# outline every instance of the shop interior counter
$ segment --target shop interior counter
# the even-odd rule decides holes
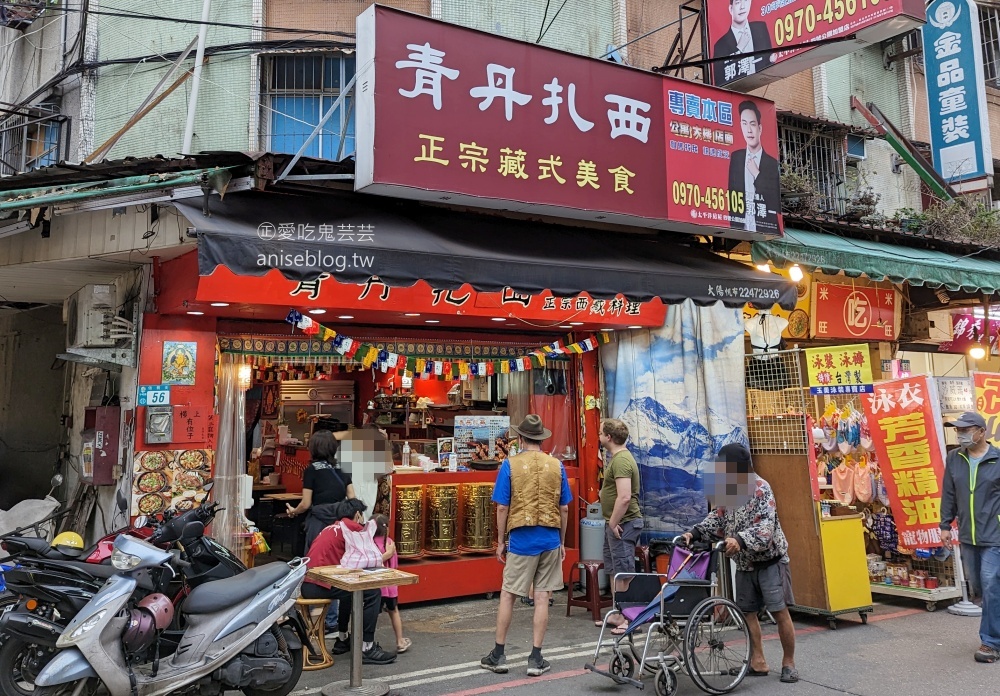
[[[497,538],[495,505],[491,501],[497,470],[464,472],[418,472],[396,471],[391,477],[391,501],[390,524],[399,557],[399,568],[420,576],[420,584],[399,588],[399,603],[408,603],[481,594],[491,595],[501,589],[503,566],[495,558]],[[569,568],[579,559],[579,511],[577,505],[571,503],[566,538],[567,555],[564,565],[564,576],[568,577]],[[575,500],[579,492],[579,467],[566,467],[567,476]]]

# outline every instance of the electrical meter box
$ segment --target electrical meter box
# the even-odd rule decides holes
[[[173,408],[170,404],[162,406],[146,406],[145,439],[146,444],[164,444],[173,442]]]
[[[84,483],[97,486],[117,484],[116,467],[120,458],[120,445],[121,411],[120,407],[92,407],[85,410],[84,427],[82,434],[81,477]]]

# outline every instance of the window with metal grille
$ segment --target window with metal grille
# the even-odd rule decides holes
[[[341,88],[349,82],[355,71],[355,56],[340,53],[268,55],[263,65],[262,116],[262,147],[268,151],[278,153],[296,153],[309,137],[324,115],[340,96]],[[308,157],[338,161],[355,153],[355,134],[353,100],[347,96],[303,154]]]
[[[988,6],[980,4],[979,8],[981,35],[983,46],[984,75],[988,85],[1000,88],[1000,7]]]
[[[845,132],[834,127],[782,115],[778,125],[781,172],[794,173],[806,178],[815,184],[818,194],[815,204],[816,212],[841,215],[845,212],[844,190],[846,165]]]
[[[0,119],[0,176],[8,176],[51,165],[65,158],[65,142],[67,117],[59,113],[58,104],[46,103],[37,106],[29,107]]]

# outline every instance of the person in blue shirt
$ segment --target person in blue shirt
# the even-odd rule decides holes
[[[520,424],[510,428],[520,439],[519,453],[501,463],[492,499],[497,505],[497,527],[501,539],[496,552],[498,561],[505,564],[497,622],[494,649],[481,659],[481,667],[496,673],[508,673],[504,652],[506,637],[512,620],[514,604],[518,596],[528,595],[532,587],[534,599],[533,648],[528,660],[527,676],[539,676],[550,670],[550,664],[542,657],[541,648],[548,622],[549,600],[553,591],[563,589],[563,562],[566,556],[565,536],[572,495],[566,473],[561,462],[541,450],[541,443],[552,436],[537,414],[528,414]]]

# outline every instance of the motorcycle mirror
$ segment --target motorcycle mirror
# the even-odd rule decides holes
[[[205,484],[202,488],[202,490],[206,493],[210,492],[214,486],[214,481],[209,481],[209,482]]]
[[[119,489],[116,493],[116,504],[119,512],[123,514],[127,512],[128,508],[128,501],[124,494]]]
[[[50,483],[52,488],[57,488],[63,483],[64,479],[62,475],[57,472],[51,479]]]
[[[136,517],[133,527],[138,528],[142,528],[147,526],[148,522],[148,517],[144,515]]]
[[[183,529],[182,538],[188,539],[200,537],[204,533],[205,525],[199,521],[194,521],[186,523]]]

